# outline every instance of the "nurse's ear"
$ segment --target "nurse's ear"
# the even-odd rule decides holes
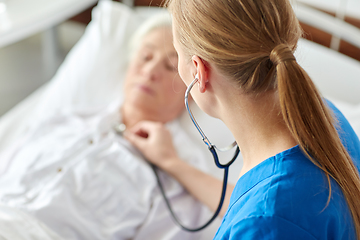
[[[197,71],[193,74],[195,79],[195,75],[198,74],[198,78],[199,90],[202,94],[203,93],[206,91],[207,84],[209,81],[208,77],[209,75],[209,68],[207,63],[206,62],[206,61],[195,55],[192,58],[192,62],[196,70]]]

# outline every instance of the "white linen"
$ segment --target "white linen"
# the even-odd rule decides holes
[[[356,104],[360,103],[360,93],[359,95],[360,83],[359,79],[360,73],[360,62],[343,54],[318,44],[304,39],[300,39],[295,55],[298,62],[302,66],[312,79],[324,96],[328,98],[335,99],[352,104]]]
[[[17,209],[7,206],[3,204],[0,204],[0,240],[38,240],[42,239],[51,240],[61,240],[61,238],[48,228],[41,222],[29,215]]]
[[[118,104],[113,104],[109,108],[99,111],[85,111],[79,112],[59,111],[46,118],[34,126],[22,140],[1,155],[0,159],[7,159],[10,164],[0,179],[0,199],[2,203],[30,214],[43,222],[51,229],[65,239],[192,239],[198,239],[199,235],[183,231],[177,226],[173,222],[157,187],[155,176],[148,164],[143,158],[139,152],[120,136],[116,135],[112,129],[113,124],[118,121]],[[175,211],[186,226],[198,226],[206,212],[205,208],[187,193],[178,182],[160,171],[160,175],[168,196],[174,207]],[[181,158],[202,169],[205,169],[204,157],[200,151],[195,149],[191,140],[175,121],[168,125],[174,137],[175,145]]]

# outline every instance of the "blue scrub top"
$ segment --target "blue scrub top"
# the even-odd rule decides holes
[[[267,159],[243,175],[238,181],[232,194],[229,207],[214,239],[291,239],[356,239],[355,229],[352,218],[345,199],[339,186],[332,178],[331,181],[332,192],[330,201],[327,206],[329,192],[328,183],[324,173],[309,160],[302,152],[299,145],[287,150]],[[337,129],[344,145],[359,169],[360,155],[360,144],[359,139],[346,119],[332,103],[328,102],[329,107],[333,110],[339,122]]]

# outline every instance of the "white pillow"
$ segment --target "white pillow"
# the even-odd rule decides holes
[[[111,1],[101,0],[92,12],[92,20],[87,27],[83,36],[70,52],[52,80],[51,80],[41,105],[41,111],[45,112],[61,108],[70,110],[73,109],[90,109],[103,107],[121,95],[121,88],[125,73],[128,53],[127,48],[129,39],[138,26],[152,13],[156,12],[165,11],[163,9],[146,7],[134,10],[123,4]]]

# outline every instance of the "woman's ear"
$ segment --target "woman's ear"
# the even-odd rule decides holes
[[[202,94],[203,93],[206,91],[206,85],[209,81],[208,77],[209,75],[209,69],[205,61],[199,57],[195,55],[192,58],[192,63],[194,64],[196,71],[194,75],[194,78],[197,73],[198,77],[199,90]]]

